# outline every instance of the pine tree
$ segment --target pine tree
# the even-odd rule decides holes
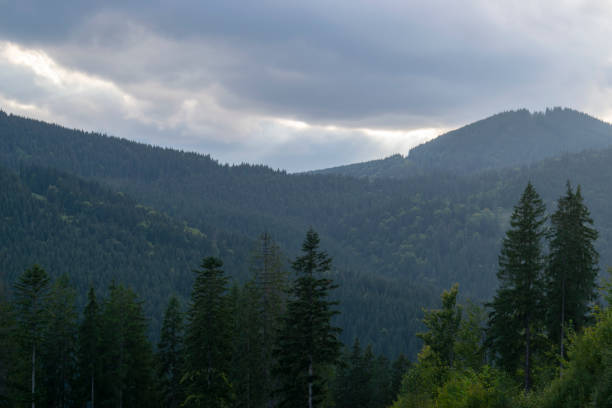
[[[214,257],[208,257],[203,259],[200,270],[193,271],[197,274],[192,293],[190,306],[187,315],[187,323],[185,343],[186,349],[186,375],[187,397],[183,405],[189,407],[208,407],[212,408],[228,406],[232,400],[232,388],[228,378],[232,354],[231,341],[231,329],[232,325],[231,312],[227,291],[228,278],[223,273],[221,260]]]
[[[333,309],[337,302],[328,300],[330,291],[336,287],[326,273],[330,270],[331,258],[323,251],[319,251],[319,236],[311,228],[307,233],[302,248],[303,256],[297,257],[292,266],[298,277],[290,290],[291,299],[287,302],[287,310],[277,342],[276,354],[277,360],[275,372],[280,383],[279,393],[281,407],[305,407],[312,408],[323,400],[326,390],[326,380],[323,374],[325,368],[336,363],[339,357],[341,343],[338,339],[340,329],[331,325],[331,318],[339,312]]]
[[[546,271],[547,284],[546,291],[546,299],[548,315],[548,336],[560,346],[560,354],[564,357],[564,335],[566,330],[571,324],[575,330],[579,330],[588,322],[588,303],[596,298],[596,279],[598,271],[598,260],[599,256],[593,244],[599,234],[592,227],[593,221],[583,200],[579,185],[574,193],[568,180],[566,195],[559,199],[556,212],[551,216],[550,247],[550,254],[548,267]]]
[[[374,408],[385,408],[392,404],[394,400],[394,395],[392,395],[392,374],[389,360],[383,355],[379,355],[371,360],[370,367],[370,380],[369,389],[371,390],[370,403],[369,407]],[[368,361],[368,355],[373,355],[371,345],[368,345],[364,354],[365,356],[365,360]]]
[[[6,407],[11,406],[12,400],[12,383],[14,382],[16,359],[18,349],[15,336],[16,328],[15,316],[13,312],[12,306],[5,297],[4,290],[0,282],[0,407]]]
[[[178,408],[185,398],[183,386],[181,380],[184,369],[184,332],[183,315],[181,311],[180,304],[176,296],[172,296],[170,299],[164,315],[157,355],[158,365],[158,377],[161,383],[161,392],[163,396],[163,406],[169,408]]]
[[[35,265],[31,268],[26,270],[18,279],[15,285],[15,302],[17,315],[20,331],[21,343],[24,350],[29,350],[31,357],[31,388],[30,399],[32,408],[35,408],[37,397],[36,379],[37,357],[37,353],[42,342],[48,312],[47,303],[50,280],[46,272],[39,265]]]
[[[337,372],[335,396],[335,403],[337,408],[348,408],[369,407],[371,390],[370,386],[371,374],[371,356],[367,357],[364,354],[358,339],[355,339],[349,353],[345,353],[338,368]]]
[[[250,282],[241,288],[236,285],[233,286],[230,292],[233,307],[232,311],[234,326],[232,340],[232,348],[231,381],[236,398],[235,406],[248,408],[265,406],[269,396],[269,391],[266,387],[266,364],[269,363],[265,360],[263,336],[263,316],[260,308],[261,294],[256,286]]]
[[[73,404],[75,396],[74,389],[76,374],[76,358],[77,336],[78,331],[76,305],[76,291],[70,284],[67,275],[62,275],[53,284],[50,293],[48,303],[48,321],[45,328],[44,340],[41,346],[41,365],[43,377],[41,382],[45,390],[46,406],[65,407]]]
[[[101,360],[100,356],[101,348],[101,323],[100,308],[96,299],[94,289],[90,288],[88,294],[88,301],[83,314],[83,319],[79,328],[79,340],[78,355],[81,391],[82,399],[89,402],[91,408],[95,407],[98,384],[101,367]]]
[[[283,266],[282,255],[280,249],[267,232],[260,236],[257,248],[254,252],[251,262],[252,282],[248,284],[249,299],[257,298],[256,303],[251,305],[250,316],[247,317],[251,328],[256,321],[260,328],[258,349],[261,353],[258,381],[261,393],[266,396],[268,408],[274,407],[274,401],[271,396],[275,386],[272,375],[272,370],[275,363],[273,352],[279,330],[279,321],[285,310],[288,284],[288,275]]]
[[[542,249],[542,241],[545,235],[545,206],[530,182],[515,207],[510,222],[511,227],[506,233],[499,258],[499,269],[497,275],[500,285],[492,302],[488,305],[492,310],[489,315],[488,341],[500,365],[513,374],[523,360],[524,390],[529,391],[532,385],[532,359],[537,350],[538,329],[543,326],[543,318],[544,312],[542,299],[544,295],[543,271],[545,264],[545,258]]]
[[[142,304],[133,291],[122,286],[112,284],[109,295],[105,302],[101,317],[102,321],[102,374],[99,383],[102,389],[98,402],[99,406],[110,405],[120,407],[150,407],[157,400],[153,381],[154,365],[152,348],[147,336],[147,323],[143,313]]]

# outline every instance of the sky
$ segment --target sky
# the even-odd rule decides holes
[[[199,0],[65,1],[0,0],[0,110],[80,129],[99,132],[152,144],[206,153],[222,162],[263,164],[293,172],[317,169],[382,158],[397,153],[406,155],[411,148],[445,132],[502,111],[524,108],[536,110],[559,106],[577,109],[610,122],[612,115],[612,4],[607,0],[542,1],[468,0],[460,1],[315,0],[301,1]]]

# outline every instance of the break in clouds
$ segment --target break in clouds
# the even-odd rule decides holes
[[[404,154],[413,146],[450,129],[501,111],[524,107],[539,110],[549,106],[568,106],[608,120],[612,119],[612,25],[612,7],[605,1],[516,3],[480,1],[456,2],[428,1],[419,2],[367,1],[306,2],[240,1],[198,2],[86,2],[0,1],[0,108],[9,112],[155,144],[208,153],[222,161],[262,163],[295,172],[385,157],[396,152]]]

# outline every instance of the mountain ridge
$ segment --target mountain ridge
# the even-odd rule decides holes
[[[338,295],[343,312],[338,318],[339,325],[345,328],[344,341],[350,342],[356,337],[392,357],[401,351],[413,356],[420,349],[413,336],[420,328],[421,308],[434,306],[439,292],[457,281],[461,284],[461,295],[480,301],[490,297],[496,284],[497,257],[501,240],[512,208],[528,180],[532,180],[553,212],[555,199],[563,193],[566,180],[582,184],[585,200],[591,209],[602,239],[598,242],[603,266],[612,263],[612,211],[607,204],[612,200],[607,180],[612,179],[612,148],[559,156],[518,168],[492,169],[471,175],[433,170],[399,179],[380,177],[362,179],[340,175],[289,174],[262,166],[223,166],[208,156],[187,153],[45,124],[14,116],[0,115],[0,163],[17,173],[29,166],[46,166],[100,184],[115,193],[124,193],[139,203],[171,218],[179,226],[184,222],[207,237],[211,245],[203,245],[202,255],[223,255],[231,276],[248,276],[248,260],[252,242],[264,231],[270,232],[290,260],[297,254],[305,231],[311,226],[320,233],[322,245],[334,259],[334,273],[339,285]],[[51,187],[47,182],[35,193],[41,195]],[[153,300],[163,304],[162,294],[155,292]],[[138,262],[138,255],[129,261]]]
[[[539,112],[531,112],[525,109],[502,112],[450,131],[411,149],[406,157],[396,154],[383,159],[313,171],[314,174],[340,174],[358,177],[387,177],[400,178],[429,171],[444,171],[470,174],[485,170],[496,169],[528,165],[544,159],[567,153],[578,153],[584,150],[603,148],[612,145],[612,125],[589,115],[569,108],[554,108]]]

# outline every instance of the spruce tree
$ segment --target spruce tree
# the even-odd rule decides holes
[[[12,406],[12,391],[15,373],[16,360],[18,348],[15,336],[16,328],[15,316],[11,304],[7,301],[1,282],[0,284],[0,407],[5,407]]]
[[[259,305],[261,298],[259,291],[251,281],[241,288],[236,285],[231,288],[230,295],[233,307],[232,311],[234,326],[232,340],[232,349],[231,380],[234,393],[236,397],[235,406],[248,408],[265,406],[269,396],[266,380],[266,365],[263,338],[263,318]]]
[[[592,228],[593,222],[588,209],[584,203],[579,185],[574,193],[568,180],[566,194],[558,200],[557,210],[551,217],[550,244],[549,264],[546,270],[546,296],[549,338],[559,344],[561,356],[564,357],[564,333],[571,323],[574,330],[580,330],[587,322],[589,309],[588,304],[596,298],[596,279],[598,272],[598,260],[599,256],[593,245],[598,236],[597,231]]]
[[[214,257],[208,257],[203,259],[200,270],[193,271],[197,274],[191,297],[191,302],[187,315],[187,322],[185,343],[186,351],[186,371],[185,378],[187,390],[187,395],[184,405],[188,407],[204,407],[215,408],[228,406],[232,400],[232,389],[229,379],[230,366],[232,354],[231,336],[232,318],[227,289],[228,280],[222,269],[222,261]]]
[[[42,379],[41,383],[45,389],[46,406],[65,407],[74,404],[76,395],[74,391],[77,369],[76,352],[78,327],[76,305],[76,290],[70,284],[67,275],[62,275],[53,284],[50,293],[48,303],[48,321],[45,328],[44,340],[41,346],[41,367]]]
[[[147,324],[143,311],[141,302],[133,291],[120,285],[112,284],[109,295],[105,302],[101,317],[102,321],[102,375],[99,382],[102,389],[100,395],[97,399],[99,406],[136,407],[151,407],[156,400],[153,378],[154,370],[154,359],[151,345],[147,336]]]
[[[532,384],[532,362],[534,354],[538,351],[537,341],[538,331],[543,325],[544,306],[542,301],[544,294],[543,272],[545,265],[545,258],[542,248],[542,241],[545,236],[545,206],[531,183],[528,183],[518,203],[515,207],[510,222],[510,227],[503,240],[497,275],[500,285],[493,300],[488,306],[492,309],[489,315],[488,341],[500,365],[513,374],[522,362],[525,390],[530,391]]]
[[[279,393],[281,407],[314,407],[322,401],[326,392],[326,379],[323,374],[326,368],[336,363],[339,357],[341,343],[337,340],[341,330],[331,325],[331,318],[338,313],[334,308],[338,303],[329,299],[329,292],[337,287],[327,275],[331,265],[331,259],[326,252],[319,250],[319,236],[311,228],[307,233],[302,246],[303,256],[297,257],[292,266],[298,276],[290,290],[291,297],[287,304],[287,310],[277,342],[276,354],[277,360],[275,371],[280,384]]]
[[[261,353],[259,372],[258,378],[260,391],[267,399],[266,406],[270,407],[274,406],[274,401],[271,395],[275,387],[275,383],[272,376],[272,371],[275,361],[273,350],[277,340],[280,319],[285,310],[288,285],[288,275],[283,266],[282,255],[278,246],[267,232],[260,236],[257,247],[253,254],[250,267],[252,275],[252,283],[249,283],[245,289],[248,296],[256,304],[251,304],[248,313],[249,327],[253,327],[254,322],[259,325],[259,343],[258,348]]]
[[[18,279],[15,285],[15,303],[19,327],[20,341],[24,350],[29,351],[31,358],[31,377],[30,386],[31,390],[29,398],[32,408],[35,408],[37,397],[36,377],[37,369],[37,354],[39,351],[39,347],[43,340],[43,336],[48,312],[47,304],[50,280],[45,270],[35,264],[32,268],[26,270]]]
[[[78,355],[80,379],[81,399],[88,402],[91,408],[95,407],[98,384],[101,367],[101,360],[100,356],[101,348],[101,323],[100,308],[96,299],[94,289],[90,288],[88,294],[88,301],[83,314],[83,319],[79,328],[79,340]]]
[[[161,331],[157,354],[158,366],[158,377],[161,384],[161,391],[163,398],[163,406],[169,408],[178,408],[185,398],[183,386],[181,380],[184,369],[184,331],[183,314],[177,297],[173,295],[170,299],[164,315],[163,325]]]
[[[345,353],[340,363],[337,371],[335,389],[335,406],[338,408],[365,408],[369,407],[371,390],[370,384],[371,376],[371,358],[366,358],[361,347],[358,339],[355,340],[349,352]]]

